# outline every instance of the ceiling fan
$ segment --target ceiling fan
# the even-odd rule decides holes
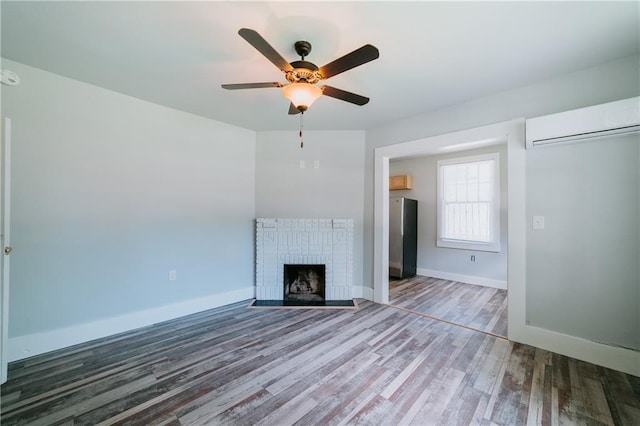
[[[321,67],[305,60],[311,51],[311,44],[306,41],[297,41],[294,45],[296,53],[301,56],[301,60],[289,63],[259,34],[254,30],[243,28],[238,31],[238,34],[281,70],[285,76],[287,83],[279,82],[223,84],[222,88],[229,90],[278,87],[283,89],[283,95],[291,101],[289,114],[297,114],[306,111],[313,102],[322,95],[331,97],[358,105],[364,105],[369,102],[369,98],[333,87],[326,85],[318,87],[316,83],[376,59],[380,56],[377,48],[369,44],[363,46]]]

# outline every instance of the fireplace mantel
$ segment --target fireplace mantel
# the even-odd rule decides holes
[[[353,219],[307,219],[285,218],[257,218],[256,223],[256,300],[283,300],[284,264],[325,264],[325,300],[350,300],[353,296],[353,239],[354,234]]]

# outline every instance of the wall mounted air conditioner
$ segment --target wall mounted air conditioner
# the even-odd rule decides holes
[[[526,120],[526,149],[560,143],[573,142],[616,135],[640,132],[640,97],[627,99],[559,113],[534,118]]]

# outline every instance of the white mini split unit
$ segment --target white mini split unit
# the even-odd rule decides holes
[[[554,114],[534,118],[526,120],[526,148],[528,149],[560,143],[575,142],[617,135],[640,132],[640,97],[632,98]]]

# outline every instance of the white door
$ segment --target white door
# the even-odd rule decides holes
[[[11,171],[10,167],[11,149],[11,119],[4,117],[0,122],[1,133],[0,166],[1,167],[0,180],[0,188],[2,192],[1,198],[2,204],[0,212],[1,217],[0,224],[0,232],[2,252],[0,254],[2,272],[0,277],[1,281],[0,286],[0,383],[4,383],[7,379],[7,367],[8,363],[7,356],[8,322],[9,290],[9,270],[11,246],[10,241],[10,179]]]

